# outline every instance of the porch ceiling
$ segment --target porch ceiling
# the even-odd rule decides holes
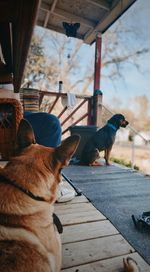
[[[95,40],[97,32],[103,33],[109,28],[112,23],[118,19],[136,0],[72,0],[74,1],[68,0],[42,0],[38,12],[37,24],[41,26],[55,31],[61,33],[65,34],[65,30],[63,27],[63,22],[66,22],[70,24],[80,23],[80,27],[77,31],[76,37],[83,40],[86,44],[92,44]]]

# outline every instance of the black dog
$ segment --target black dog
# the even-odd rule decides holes
[[[117,130],[121,127],[126,127],[128,124],[128,122],[122,114],[114,114],[107,122],[107,124],[96,132],[94,134],[87,142],[84,147],[81,156],[81,160],[80,164],[92,166],[97,166],[102,165],[99,163],[95,161],[100,158],[99,154],[100,150],[105,152],[104,156],[106,163],[106,165],[110,165],[109,161],[110,155],[111,150],[114,143]]]

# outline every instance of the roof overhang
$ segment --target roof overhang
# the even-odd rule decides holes
[[[97,33],[104,33],[123,13],[137,0],[77,0],[72,1],[68,0],[42,0],[39,10],[37,24],[41,26],[55,31],[61,33],[65,34],[65,30],[63,26],[63,22],[66,22],[70,24],[80,23],[80,28],[78,29],[76,37],[83,40],[86,44],[91,44],[95,41]]]

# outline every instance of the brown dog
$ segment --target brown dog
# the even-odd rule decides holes
[[[58,272],[61,268],[61,244],[59,235],[56,227],[53,222],[53,204],[56,198],[56,192],[60,179],[60,172],[62,168],[67,165],[71,157],[75,151],[79,142],[79,136],[75,135],[68,138],[57,148],[50,148],[35,144],[35,139],[33,131],[30,125],[26,120],[22,120],[20,124],[17,139],[18,148],[16,157],[12,158],[5,168],[0,170],[0,272],[46,272]]]

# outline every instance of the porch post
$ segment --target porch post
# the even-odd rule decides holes
[[[102,38],[100,33],[99,33],[96,38],[95,49],[95,59],[94,76],[94,85],[93,98],[93,102],[92,113],[93,111],[92,118],[92,125],[99,126],[97,127],[101,126],[102,107],[101,105],[102,101],[102,93],[100,90],[100,81],[101,63],[101,56],[102,42]]]
[[[95,45],[95,62],[94,77],[94,93],[95,95],[95,91],[100,89],[100,80],[101,64],[101,55],[102,39],[101,34],[97,34]]]

